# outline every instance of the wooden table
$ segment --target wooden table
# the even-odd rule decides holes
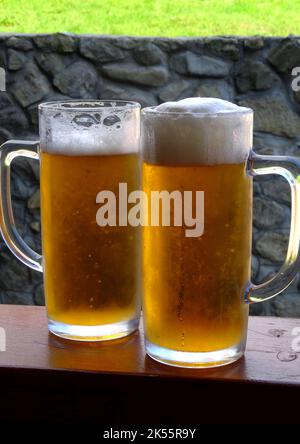
[[[173,426],[185,426],[189,424],[268,423],[299,423],[300,383],[300,354],[291,350],[293,327],[300,327],[300,319],[250,317],[247,351],[243,359],[231,365],[215,369],[198,370],[173,368],[157,363],[145,355],[142,332],[137,332],[128,338],[105,343],[78,343],[60,339],[48,333],[45,308],[38,307],[0,305],[0,326],[6,330],[6,351],[0,351],[0,417],[5,423],[34,424],[43,423],[89,425],[111,425],[133,427],[140,425]]]

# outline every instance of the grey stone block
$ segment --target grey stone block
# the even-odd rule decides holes
[[[252,108],[254,112],[254,129],[257,131],[261,131],[281,136],[290,137],[290,138],[299,136],[300,132],[300,117],[293,109],[283,94],[279,93],[275,95],[268,95],[260,96],[262,95],[250,96],[239,101],[239,105]]]
[[[179,79],[170,83],[160,91],[159,96],[159,98],[161,102],[172,101],[178,100],[179,98],[183,98],[183,97],[187,91],[191,88],[191,84],[188,80]]]
[[[150,42],[141,42],[141,43],[138,47],[133,50],[133,56],[137,62],[143,65],[148,66],[159,64],[163,62],[165,58],[164,53],[155,45]]]
[[[238,91],[243,93],[249,90],[263,90],[270,89],[279,80],[273,71],[264,63],[260,61],[251,60],[247,60],[238,65],[235,71],[235,80]]]
[[[14,137],[27,130],[28,126],[28,121],[24,112],[21,107],[16,104],[13,99],[11,95],[7,92],[0,92],[0,125],[2,132],[5,130],[10,139],[14,134]],[[6,135],[4,131],[3,136]]]
[[[81,54],[85,57],[100,64],[114,61],[118,60],[122,60],[126,56],[125,52],[120,49],[110,42],[100,39],[96,37],[91,37],[88,39],[82,36],[80,39],[80,46],[79,46]]]
[[[285,219],[285,211],[283,207],[274,201],[266,199],[259,197],[254,199],[253,214],[253,221],[254,225],[258,228],[262,228],[262,229],[275,227],[277,228],[282,225]]]
[[[12,36],[7,39],[6,43],[5,43],[7,47],[12,48],[23,51],[28,51],[32,49],[33,49],[33,44],[29,37],[25,38],[26,37]]]
[[[251,36],[244,39],[244,47],[249,50],[254,51],[256,51],[262,49],[264,46],[265,45],[264,38],[260,36]]]
[[[91,98],[95,97],[99,80],[98,77],[97,72],[93,66],[86,62],[80,60],[70,65],[63,70],[56,74],[53,79],[53,83],[56,88],[62,93],[74,98]]]
[[[290,188],[286,180],[282,178],[276,177],[261,184],[262,192],[271,199],[273,199],[286,204],[289,205],[290,203]]]
[[[34,292],[34,303],[39,306],[45,305],[44,289],[43,284],[39,284],[36,288]]]
[[[288,241],[288,237],[286,234],[274,232],[266,232],[260,236],[256,242],[255,246],[258,253],[263,257],[275,263],[281,263],[285,260],[287,248]]]
[[[234,87],[224,80],[214,79],[215,80],[209,79],[203,79],[199,84],[194,94],[195,96],[204,97],[214,97],[229,101],[233,101],[234,95]]]
[[[159,86],[164,85],[167,81],[169,77],[169,74],[165,67],[160,66],[142,67],[138,65],[132,63],[122,64],[114,63],[103,66],[102,71],[105,75],[111,79],[144,85],[149,86]]]
[[[21,69],[26,61],[26,59],[22,53],[13,49],[9,49],[8,52],[8,69],[12,71],[16,71]]]
[[[26,291],[26,288],[24,288],[24,284],[28,286],[29,269],[25,266],[13,256],[12,256],[10,252],[3,252],[2,250],[0,258],[0,289],[4,290],[19,291]]]
[[[224,77],[228,75],[230,70],[230,65],[229,63],[217,58],[204,55],[199,55],[188,51],[186,52],[177,54],[171,58],[170,62],[171,66],[176,72],[180,74],[191,75],[199,77],[207,77],[220,78]]]
[[[292,294],[278,295],[273,301],[272,299],[272,304],[275,316],[293,317],[298,318],[296,317],[300,317],[300,295],[299,293],[296,293]]]
[[[241,39],[232,37],[209,37],[204,39],[204,44],[206,49],[211,52],[217,55],[231,60],[236,61],[241,57],[241,53],[242,43]]]
[[[37,67],[33,62],[29,62],[29,63],[25,65],[24,70],[18,72],[15,79],[13,83],[12,92],[15,97],[22,106],[25,107],[41,100],[49,93],[51,87],[47,78],[40,71]]]
[[[280,72],[286,73],[290,73],[293,67],[300,66],[300,43],[299,39],[294,39],[288,38],[281,41],[270,50],[268,55],[268,59],[272,65],[276,67]]]
[[[157,105],[158,103],[157,99],[153,93],[141,89],[126,85],[105,84],[99,96],[100,99],[107,99],[109,100],[113,99],[117,99],[133,101],[140,103],[142,107]]]
[[[73,35],[66,33],[55,33],[57,34],[39,35],[35,35],[32,39],[37,46],[41,49],[47,51],[55,51],[59,53],[70,53],[75,51],[77,46],[77,39]]]
[[[35,57],[37,62],[39,66],[44,72],[53,76],[58,73],[64,70],[65,66],[71,63],[66,63],[68,59],[64,56],[62,56],[59,54],[53,53],[39,52]]]

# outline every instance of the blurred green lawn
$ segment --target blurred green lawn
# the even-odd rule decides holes
[[[300,0],[152,0],[4,0],[0,0],[0,32],[41,33],[63,31],[78,33],[107,34],[124,34],[144,36],[194,36],[224,34],[249,35],[257,34],[274,35],[300,34]]]

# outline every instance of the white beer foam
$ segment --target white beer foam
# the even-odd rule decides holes
[[[167,102],[155,107],[145,109],[142,113],[142,145],[143,157],[146,162],[157,164],[180,165],[198,164],[203,165],[226,164],[237,164],[245,161],[252,146],[253,112],[248,108],[240,107],[230,102],[215,98],[204,98],[198,97],[184,99],[177,102]]]
[[[87,112],[83,111],[80,113],[61,110],[50,111],[48,108],[40,113],[40,143],[42,151],[54,154],[76,156],[106,155],[138,153],[139,149],[139,138],[140,134],[139,119],[139,108],[114,112],[109,109],[106,113],[103,109],[97,113],[97,111]]]

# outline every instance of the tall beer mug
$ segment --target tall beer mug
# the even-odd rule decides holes
[[[155,360],[175,366],[198,367],[210,367],[223,365],[235,361],[243,355],[246,343],[247,323],[249,303],[267,300],[285,289],[291,282],[300,268],[299,248],[300,234],[300,199],[299,184],[300,164],[295,158],[287,157],[256,155],[252,150],[252,135],[253,113],[251,109],[244,108],[219,99],[191,98],[142,110],[142,179],[143,189],[147,196],[149,223],[143,229],[143,307],[145,327],[146,351]],[[292,201],[290,237],[286,260],[278,274],[267,282],[260,285],[250,283],[252,222],[252,176],[274,174],[283,176],[290,184]],[[170,211],[170,220],[162,218]]]
[[[49,330],[55,334],[69,339],[88,340],[105,340],[126,336],[138,328],[140,312],[138,263],[139,257],[139,228],[128,226],[119,226],[115,223],[99,226],[96,219],[100,201],[99,192],[106,190],[114,194],[118,203],[119,183],[127,184],[128,192],[139,188],[139,165],[140,105],[134,102],[116,101],[89,101],[85,102],[67,101],[40,104],[39,109],[40,142],[9,141],[3,144],[0,151],[1,159],[1,230],[8,247],[23,263],[36,270],[43,271]],[[10,164],[18,155],[40,160],[42,245],[43,257],[31,250],[24,242],[16,230],[12,209],[10,191]]]

